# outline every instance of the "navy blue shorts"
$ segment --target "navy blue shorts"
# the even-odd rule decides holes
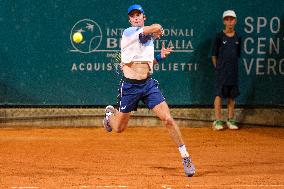
[[[216,96],[220,96],[222,98],[233,98],[233,99],[239,96],[240,92],[239,94],[239,89],[238,85],[224,85],[216,87]]]
[[[152,78],[148,78],[144,80],[135,80],[131,79],[123,78],[120,84],[120,86],[118,98],[118,108],[120,112],[126,113],[137,110],[138,104],[140,100],[150,109],[152,109],[157,105],[164,101],[165,101],[165,99],[158,87],[158,82]]]

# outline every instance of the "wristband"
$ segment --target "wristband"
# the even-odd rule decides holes
[[[160,52],[158,55],[157,54],[155,58],[157,62],[160,62],[163,58],[162,59]]]

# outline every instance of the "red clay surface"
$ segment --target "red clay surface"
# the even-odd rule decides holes
[[[228,130],[219,132],[213,131],[209,128],[181,128],[184,139],[197,169],[197,174],[191,178],[184,176],[180,155],[176,147],[169,137],[166,129],[162,127],[150,128],[137,127],[128,129],[123,133],[119,134],[113,133],[107,133],[101,128],[0,128],[0,188],[69,188],[73,189],[80,188],[188,188],[268,188],[284,188],[284,128],[243,128],[237,132]]]

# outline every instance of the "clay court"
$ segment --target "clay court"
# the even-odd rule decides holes
[[[195,177],[188,178],[184,174],[179,153],[169,136],[166,129],[162,127],[147,128],[143,127],[130,127],[122,134],[107,133],[101,128],[33,128],[29,127],[5,128],[0,128],[0,178],[1,188],[24,188],[28,189],[43,188],[136,188],[231,188],[268,188],[284,188],[284,128],[275,128],[244,127],[238,131],[227,130],[220,132],[215,132],[209,127],[191,128],[181,127],[184,138],[197,169]]]

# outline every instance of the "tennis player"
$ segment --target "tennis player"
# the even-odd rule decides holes
[[[178,126],[172,117],[168,106],[164,97],[158,87],[158,82],[150,77],[153,72],[153,65],[164,59],[172,52],[172,48],[165,48],[164,44],[162,44],[161,53],[154,58],[154,40],[160,38],[163,34],[163,29],[160,24],[153,24],[149,26],[145,26],[144,23],[146,19],[143,8],[139,5],[135,4],[128,7],[128,17],[131,27],[124,30],[121,42],[121,63],[120,65],[124,76],[120,84],[118,100],[118,111],[112,106],[107,106],[105,110],[104,127],[109,133],[113,130],[120,133],[124,131],[127,127],[131,111],[136,111],[139,101],[141,101],[159,117],[164,123],[171,137],[177,146],[181,155],[185,173],[189,178],[195,174],[195,168],[192,162],[183,140]]]

